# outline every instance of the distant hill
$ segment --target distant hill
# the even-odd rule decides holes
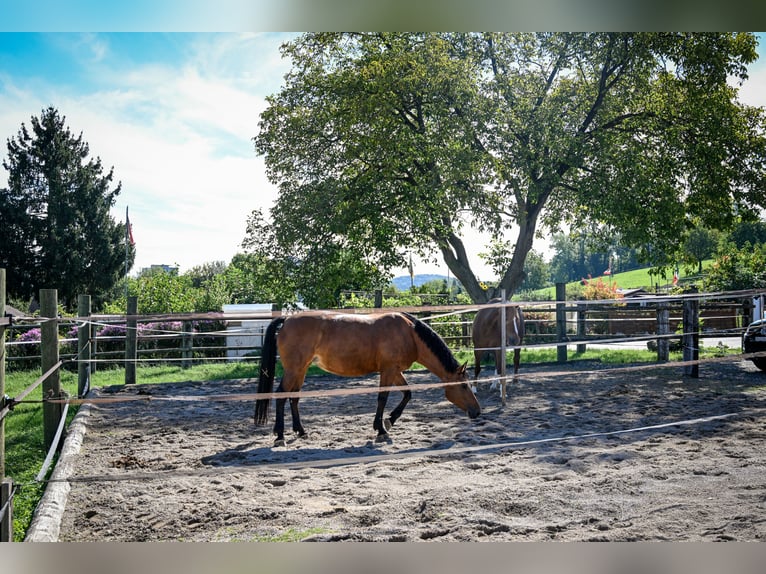
[[[416,274],[412,282],[410,276],[402,276],[394,278],[391,282],[399,291],[407,291],[410,289],[413,282],[416,287],[420,286],[431,281],[437,280],[441,281],[447,279],[447,276],[435,274]],[[455,278],[451,278],[453,282]]]

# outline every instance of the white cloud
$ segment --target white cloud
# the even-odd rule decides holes
[[[110,87],[78,95],[50,85],[33,92],[11,82],[0,91],[0,134],[15,135],[21,124],[50,104],[66,117],[66,125],[75,133],[82,132],[93,156],[101,157],[106,170],[114,166],[115,181],[122,181],[122,191],[112,213],[117,220],[125,220],[125,206],[129,206],[137,248],[135,271],[152,264],[179,264],[182,270],[213,260],[229,260],[237,251],[244,236],[246,218],[255,207],[269,207],[276,193],[265,177],[262,158],[256,157],[251,139],[257,132],[258,115],[264,108],[264,96],[278,87],[287,65],[276,57],[279,40],[271,35],[208,35],[188,50],[191,58],[178,67],[157,64],[141,65],[125,70],[107,68],[100,80]],[[89,50],[98,66],[109,66],[109,48],[97,39],[87,38]]]

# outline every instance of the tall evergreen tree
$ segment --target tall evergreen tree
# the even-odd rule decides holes
[[[12,297],[35,298],[40,288],[57,288],[61,301],[68,307],[75,305],[77,294],[90,294],[98,300],[120,279],[125,268],[125,224],[117,223],[109,214],[121,189],[121,184],[112,185],[113,169],[105,174],[100,158],[89,158],[89,147],[81,135],[75,137],[65,125],[65,119],[52,107],[43,110],[40,117],[31,117],[31,130],[23,122],[17,135],[7,141],[8,154],[2,165],[8,172],[8,187],[0,190],[0,213],[4,222],[0,227],[0,265],[8,270],[8,289]],[[132,245],[128,254],[130,265],[135,255]]]

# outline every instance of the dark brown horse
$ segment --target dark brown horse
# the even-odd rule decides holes
[[[395,312],[371,315],[358,315],[318,311],[301,313],[287,318],[282,317],[272,320],[264,336],[258,392],[269,393],[273,388],[277,351],[282,362],[284,373],[277,392],[292,392],[301,390],[308,367],[315,360],[320,368],[337,375],[357,377],[379,371],[381,389],[407,385],[402,373],[417,361],[445,382],[459,382],[463,384],[445,385],[446,398],[474,419],[481,411],[478,401],[467,383],[466,364],[459,365],[444,341],[427,325],[409,314]],[[400,416],[411,397],[411,391],[402,389],[403,399],[384,422],[383,415],[389,392],[383,389],[378,393],[377,408],[372,428],[378,432],[376,440],[384,440],[389,436],[387,432]],[[276,402],[276,419],[273,431],[276,436],[275,445],[284,445],[284,407],[287,399],[277,398]],[[268,417],[269,399],[258,399],[255,406],[255,425],[265,425]],[[297,398],[290,398],[293,429],[299,436],[307,435],[300,421]]]
[[[495,298],[487,302],[498,307],[483,307],[477,313],[473,323],[472,336],[475,358],[475,369],[474,380],[478,379],[481,368],[481,359],[483,355],[493,349],[496,374],[500,376],[501,361],[505,361],[500,348],[501,344],[501,299]],[[525,332],[524,316],[520,307],[516,305],[506,305],[505,309],[506,329],[506,345],[518,347],[514,350],[514,377],[518,373],[520,361],[520,348]],[[496,380],[491,387],[493,389],[497,388]]]

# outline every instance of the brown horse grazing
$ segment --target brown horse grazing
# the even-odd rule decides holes
[[[315,359],[320,368],[337,375],[357,377],[379,371],[381,389],[408,384],[401,373],[417,361],[445,382],[462,382],[467,380],[466,364],[459,365],[444,341],[427,325],[409,314],[396,312],[371,315],[358,315],[319,311],[302,313],[286,318],[282,317],[272,320],[264,336],[258,392],[270,393],[273,387],[277,350],[285,372],[276,392],[292,392],[301,390],[308,367]],[[411,390],[402,390],[403,398],[384,423],[383,414],[389,391],[381,390],[378,394],[376,412],[372,428],[378,432],[376,440],[384,440],[389,436],[387,432],[400,416],[411,397]],[[479,403],[467,383],[445,386],[446,398],[474,419],[481,411]],[[287,399],[277,398],[276,402],[276,419],[273,431],[276,436],[275,445],[284,445],[284,407]],[[266,424],[270,400],[258,399],[255,406],[255,425]],[[307,435],[300,421],[297,398],[290,398],[293,430],[301,437]]]
[[[473,323],[472,336],[475,358],[475,369],[474,380],[477,380],[481,369],[481,358],[488,349],[495,348],[494,353],[496,374],[500,375],[501,361],[505,360],[500,349],[501,343],[501,307],[483,307],[477,313]],[[506,305],[505,311],[506,319],[506,344],[510,346],[521,346],[525,331],[524,316],[520,307],[516,305]],[[520,361],[520,348],[515,348],[514,353],[514,377],[518,374]],[[490,299],[489,304],[499,304],[503,301],[499,298]],[[491,389],[497,388],[497,383],[493,382]]]

